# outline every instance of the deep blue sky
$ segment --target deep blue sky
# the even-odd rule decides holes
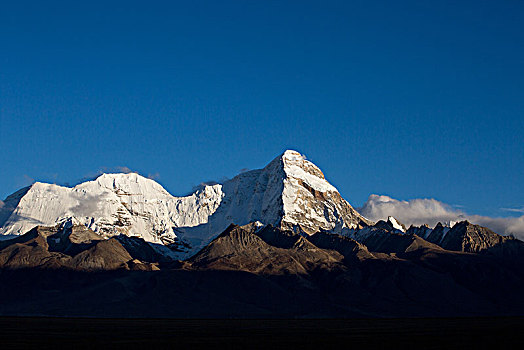
[[[103,169],[125,166],[146,175],[159,173],[158,181],[175,195],[185,194],[199,182],[235,176],[242,168],[260,168],[288,147],[306,154],[353,205],[361,205],[371,193],[386,194],[399,199],[430,197],[463,207],[467,212],[485,215],[510,215],[499,207],[524,207],[524,2],[520,1],[272,1],[155,1],[89,2],[15,1],[1,3],[0,21],[0,199],[33,180],[72,184]]]

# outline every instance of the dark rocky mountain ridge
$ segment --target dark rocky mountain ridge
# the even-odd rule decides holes
[[[0,267],[4,269],[40,268],[63,269],[83,271],[90,271],[124,269],[130,269],[130,262],[133,269],[155,269],[155,264],[165,260],[162,256],[149,253],[151,258],[142,261],[136,258],[143,258],[152,248],[142,240],[137,243],[142,247],[132,245],[128,242],[132,239],[119,237],[105,240],[90,230],[82,226],[74,226],[65,228],[60,226],[50,227],[37,226],[25,234],[16,238],[0,242]]]
[[[158,253],[151,244],[137,237],[117,237],[104,240],[85,227],[36,227],[24,235],[0,243],[0,292],[3,296],[0,315],[30,315],[121,317],[377,317],[524,315],[524,302],[521,297],[524,286],[523,242],[514,239],[498,238],[476,226],[463,221],[450,229],[451,237],[482,237],[480,250],[472,252],[469,245],[455,245],[455,250],[445,249],[446,239],[439,246],[409,232],[402,234],[379,227],[368,227],[369,235],[361,242],[341,235],[320,231],[311,236],[255,223],[243,226],[231,225],[195,255],[184,261],[172,260]]]

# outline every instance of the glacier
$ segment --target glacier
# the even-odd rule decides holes
[[[20,235],[39,225],[47,226],[60,225],[66,223],[81,224],[105,238],[120,235],[140,237],[153,244],[175,247],[179,258],[184,258],[194,253],[209,242],[232,223],[243,225],[257,221],[261,223],[308,234],[312,234],[321,230],[338,233],[361,228],[371,223],[354,209],[325,178],[321,170],[300,153],[292,150],[287,150],[263,168],[242,173],[220,184],[203,185],[188,196],[178,197],[172,195],[157,182],[135,173],[102,174],[94,180],[85,182],[73,187],[38,182],[7,197],[0,211],[0,235]]]

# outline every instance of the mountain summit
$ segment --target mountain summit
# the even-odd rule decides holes
[[[82,183],[72,188],[38,182],[9,196],[0,210],[0,233],[4,235],[21,235],[38,225],[50,226],[69,222],[83,225],[106,238],[119,235],[136,236],[156,245],[176,245],[181,257],[185,257],[208,243],[232,223],[243,225],[256,221],[277,227],[307,234],[313,234],[321,230],[338,233],[368,225],[369,221],[360,215],[325,178],[321,170],[297,151],[287,150],[262,169],[245,172],[221,184],[204,185],[190,195],[183,197],[172,196],[158,183],[135,173],[125,174],[103,174],[94,180]]]
[[[521,316],[524,312],[524,302],[521,295],[524,288],[524,242],[510,237],[503,237],[485,228],[464,221],[448,227],[439,223],[435,228],[411,226],[408,230],[394,217],[372,223],[355,211],[326,179],[320,169],[296,151],[286,151],[261,169],[245,172],[220,184],[204,185],[186,197],[174,197],[155,181],[136,174],[105,174],[71,188],[38,182],[9,196],[0,210],[0,233],[11,236],[0,237],[0,315],[41,315],[97,317],[218,317],[281,318],[304,317],[398,317]]]

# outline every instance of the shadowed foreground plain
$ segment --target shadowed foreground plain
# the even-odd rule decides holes
[[[456,348],[467,349],[497,348],[503,344],[507,348],[518,348],[524,345],[521,332],[524,325],[524,318],[457,318],[425,319],[325,319],[293,320],[183,319],[113,319],[81,318],[32,318],[4,317],[0,320],[0,333],[3,348],[94,348],[98,347],[129,348],[165,345],[172,347],[186,346],[190,348],[287,348],[346,348],[350,346],[361,347],[365,349],[422,349]]]

